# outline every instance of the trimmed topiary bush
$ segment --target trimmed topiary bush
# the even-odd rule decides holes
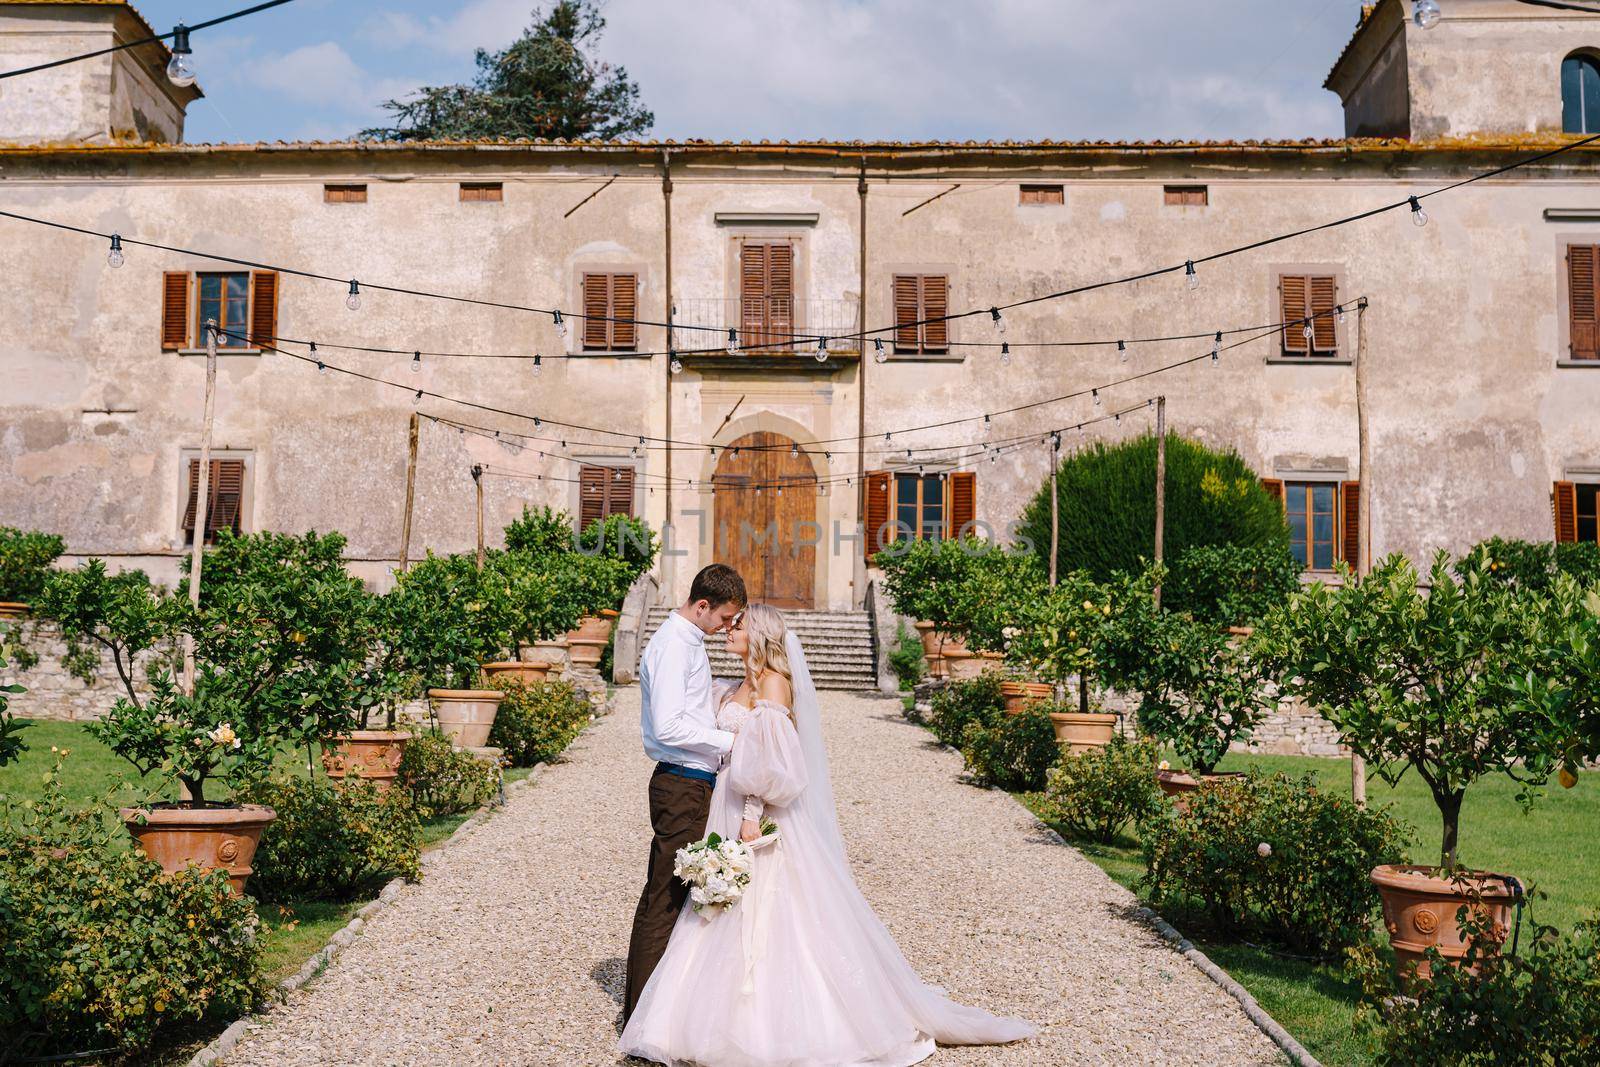
[[[1047,772],[1059,756],[1060,749],[1051,720],[1042,705],[1031,705],[1018,715],[1001,714],[968,723],[962,733],[960,748],[969,773],[980,783],[1012,791],[1036,791],[1044,786]]]
[[[1045,791],[1039,801],[1042,817],[1066,829],[1073,838],[1109,845],[1128,824],[1137,824],[1159,809],[1162,797],[1155,778],[1158,756],[1155,744],[1147,740],[1129,741],[1118,734],[1106,747],[1079,754],[1063,752],[1058,762],[1047,773]]]
[[[987,722],[1004,714],[1004,700],[1000,692],[1001,679],[993,672],[985,672],[976,678],[954,682],[937,691],[931,699],[928,725],[939,741],[947,745],[959,746],[966,727],[973,722]]]
[[[395,782],[411,793],[419,815],[424,819],[476,810],[495,796],[501,787],[501,771],[499,767],[468,752],[455,749],[448,737],[437,731],[428,731],[412,738],[405,747]]]
[[[31,603],[43,587],[52,565],[64,552],[65,545],[61,536],[35,531],[27,531],[0,525],[0,602]]]
[[[1375,866],[1404,861],[1403,847],[1410,830],[1383,810],[1358,808],[1350,798],[1317,789],[1314,775],[1296,781],[1283,774],[1268,776],[1252,774],[1241,780],[1205,784],[1189,796],[1184,811],[1167,804],[1140,828],[1147,871],[1143,882],[1157,902],[1199,903],[1222,929],[1259,932],[1299,951],[1330,954],[1367,938],[1379,901],[1369,875]]]
[[[1095,443],[1064,459],[1058,469],[1059,529],[1058,570],[1062,574],[1081,569],[1102,582],[1117,572],[1137,573],[1154,554],[1154,498],[1156,439],[1148,434],[1120,444]],[[1174,561],[1196,546],[1227,545],[1287,548],[1288,533],[1281,505],[1261,487],[1258,476],[1235,451],[1214,451],[1197,442],[1169,434],[1167,452],[1165,554]],[[1051,525],[1048,477],[1024,511],[1019,531],[1047,560]],[[1170,606],[1179,610],[1189,606],[1175,600]]]
[[[414,882],[420,875],[421,832],[418,816],[406,790],[394,788],[382,793],[370,782],[353,776],[338,784],[327,779],[284,775],[246,785],[237,800],[271,806],[278,816],[265,829],[253,861],[254,871],[248,887],[251,895],[264,902],[310,899],[351,900],[374,890],[391,877],[402,876]]]
[[[897,679],[901,690],[910,690],[923,678],[926,667],[923,647],[919,637],[902,623],[898,626],[895,644],[889,655],[889,666]]]
[[[107,1047],[127,1052],[145,1050],[164,1037],[196,1023],[230,1021],[260,1006],[269,986],[262,972],[257,916],[250,898],[231,894],[226,870],[189,870],[168,876],[138,848],[128,848],[125,831],[107,807],[70,802],[59,787],[61,762],[46,777],[44,795],[34,802],[0,801],[0,1032],[5,1056],[51,1056]]]
[[[586,727],[592,717],[589,705],[569,682],[554,680],[526,684],[513,680],[498,680],[491,685],[507,694],[500,705],[489,736],[488,745],[502,749],[509,764],[514,767],[529,767],[554,760]]]

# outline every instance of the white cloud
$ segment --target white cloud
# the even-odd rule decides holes
[[[417,87],[411,79],[374,77],[365,70],[337,42],[325,41],[299,47],[280,55],[268,55],[244,64],[243,75],[248,84],[306,106],[301,127],[305,129],[320,124],[331,130],[338,118],[345,116],[367,118],[379,114],[378,104],[387,99],[405,95]]]

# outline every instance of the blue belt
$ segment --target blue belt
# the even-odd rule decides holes
[[[718,776],[714,772],[683,766],[663,761],[656,764],[655,773],[667,773],[715,785]]]

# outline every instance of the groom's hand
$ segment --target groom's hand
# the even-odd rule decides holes
[[[758,822],[748,820],[744,820],[741,825],[740,834],[740,840],[745,843],[749,843],[758,839],[762,836]]]

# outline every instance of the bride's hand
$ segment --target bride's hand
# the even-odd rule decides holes
[[[740,834],[740,840],[745,843],[753,842],[761,837],[760,826],[756,821],[744,820],[741,825]]]

